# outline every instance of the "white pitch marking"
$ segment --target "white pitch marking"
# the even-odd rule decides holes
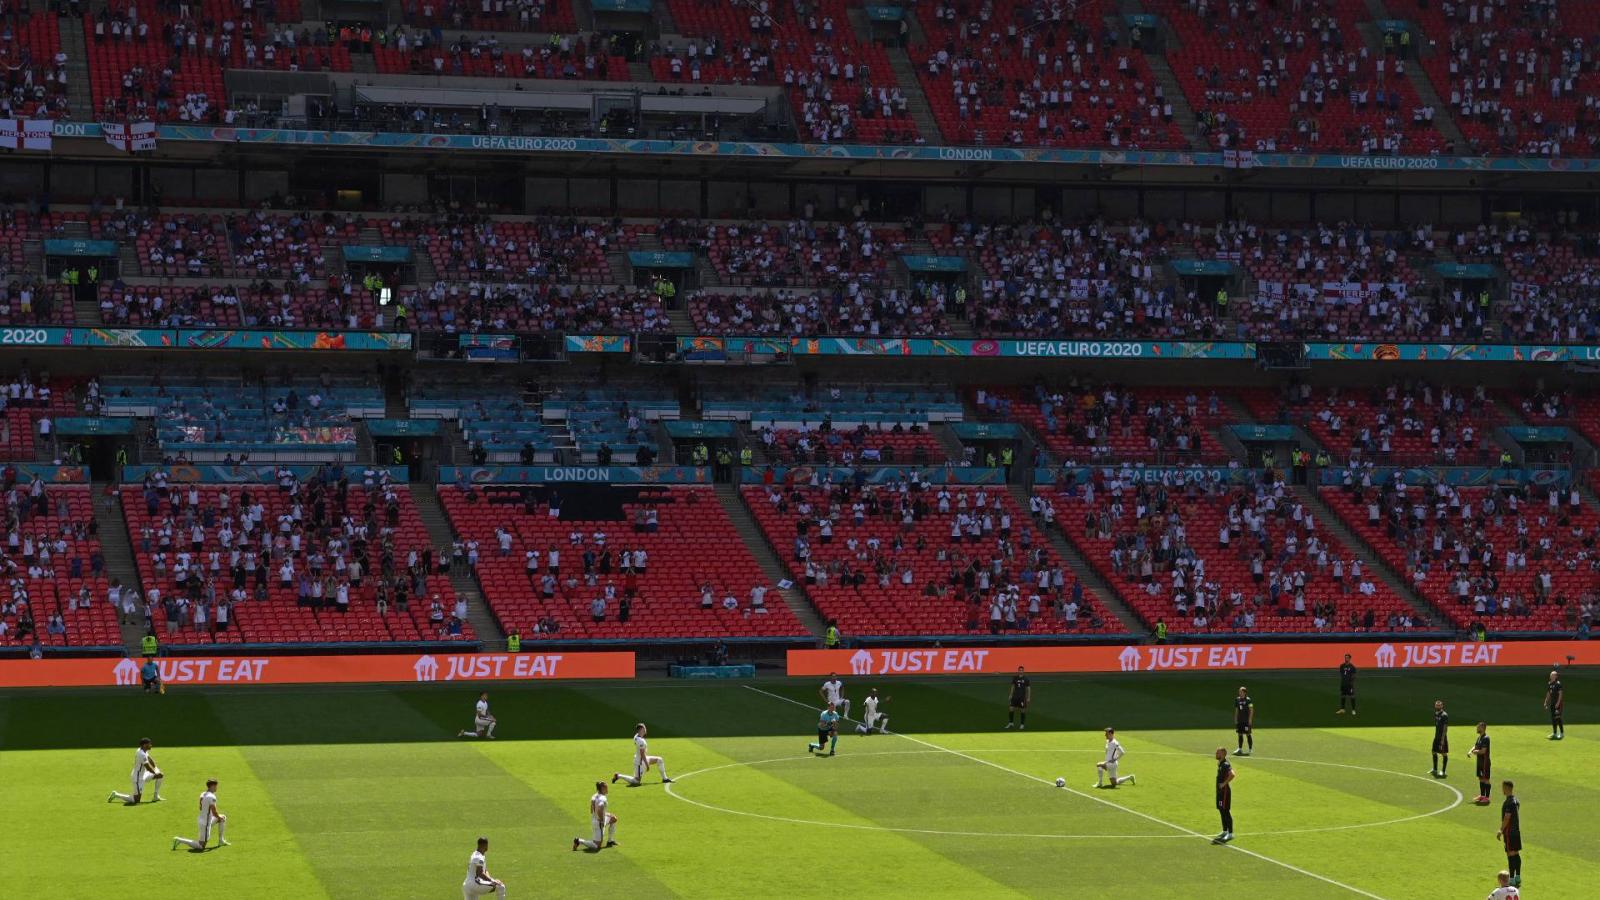
[[[1019,837],[1057,839],[1188,839],[1191,835],[1054,834],[1024,834],[1009,832],[968,832],[861,825],[789,818],[718,806],[680,795],[669,784],[665,791],[676,799],[710,810],[794,824],[815,825],[855,829],[957,836]],[[1273,757],[1249,757],[1254,761],[1282,762],[1357,770],[1412,779],[1443,788],[1455,795],[1452,803],[1432,811],[1376,822],[1256,832],[1239,832],[1241,837],[1276,836],[1357,830],[1390,826],[1441,815],[1454,809],[1465,801],[1461,792],[1448,784],[1423,776],[1357,765]],[[681,782],[693,776],[740,767],[752,767],[814,758],[807,756],[728,763],[680,774],[673,782]],[[973,749],[971,753],[1085,753],[1098,755],[1100,751],[1084,749],[1052,749],[997,748],[993,749]],[[906,751],[874,751],[850,754],[842,758],[851,760],[890,755],[943,755],[948,751],[929,749]],[[1175,751],[1140,751],[1139,756],[1169,756],[1192,757],[1194,753]]]
[[[1228,843],[1223,847],[1373,900],[1387,900],[1381,896],[1275,858]],[[933,750],[944,752],[1023,778],[1053,787],[1055,782],[952,749],[898,732],[887,732]],[[1128,813],[1199,839],[1207,839],[1205,835],[1183,826],[1070,787],[1061,788],[1078,796]],[[805,703],[749,685],[744,685],[745,689],[807,709],[815,709]]]

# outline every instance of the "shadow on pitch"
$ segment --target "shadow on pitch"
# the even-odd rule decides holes
[[[113,689],[53,692],[17,691],[0,694],[0,751],[126,748],[148,735],[160,747],[305,745],[456,742],[456,732],[469,725],[478,689],[488,689],[500,740],[627,740],[636,722],[648,722],[652,738],[722,739],[813,736],[820,679],[762,679],[752,683],[663,681],[515,684],[171,690],[159,697]],[[1311,728],[1432,728],[1432,700],[1443,697],[1464,737],[1479,718],[1500,726],[1548,724],[1542,701],[1544,674],[1535,670],[1453,671],[1373,675],[1360,683],[1360,717],[1336,716],[1338,680],[1329,673],[1196,673],[1108,676],[1038,676],[1028,717],[1028,732],[1097,732],[1108,724],[1123,730],[1204,730],[1232,736],[1232,696],[1242,683],[1251,689],[1261,730]],[[919,734],[996,733],[1006,722],[1007,679],[998,677],[939,680],[846,678],[847,692],[858,703],[869,685],[892,697],[885,706],[896,729]],[[1587,670],[1567,671],[1568,723],[1592,722],[1599,712],[1589,701],[1598,680]]]

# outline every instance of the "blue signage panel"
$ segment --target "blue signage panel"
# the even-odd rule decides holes
[[[902,261],[910,271],[921,273],[957,273],[967,271],[967,261],[964,257],[956,256],[902,255]]]
[[[630,265],[635,268],[654,268],[691,269],[695,266],[693,254],[686,252],[652,251],[629,251],[628,256]]]
[[[43,242],[45,256],[91,257],[95,258],[114,257],[118,256],[118,246],[114,241],[70,239],[48,239]]]
[[[393,264],[409,263],[413,258],[413,249],[407,246],[386,245],[382,246],[363,246],[347,245],[342,248],[344,258],[347,262]]]

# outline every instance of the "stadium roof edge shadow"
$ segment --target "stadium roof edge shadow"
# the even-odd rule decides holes
[[[503,740],[582,740],[628,736],[637,721],[650,722],[652,740],[802,735],[815,717],[797,704],[816,708],[821,679],[760,679],[755,682],[656,680],[628,682],[508,683],[500,682],[409,685],[175,688],[160,696],[139,696],[136,688],[0,691],[0,746],[7,751],[124,747],[129,734],[149,735],[160,746],[166,733],[184,733],[183,746],[412,743],[449,740],[481,688],[490,692]],[[1143,730],[1231,733],[1232,696],[1240,684],[1248,685],[1256,705],[1258,735],[1268,738],[1273,728],[1335,727],[1338,688],[1337,673],[1302,672],[1036,675],[1028,725],[1033,732],[1094,735],[1110,723],[1126,735]],[[1431,729],[1432,700],[1443,696],[1462,723],[1489,717],[1496,726],[1537,725],[1547,720],[1537,701],[1545,681],[1542,669],[1451,669],[1362,676],[1359,690],[1361,727]],[[976,677],[867,679],[846,677],[846,696],[860,699],[871,685],[892,696],[896,729],[914,735],[998,733],[1005,720],[1009,674]],[[1591,686],[1600,681],[1584,669],[1565,671],[1569,694],[1592,696]],[[71,693],[72,721],[61,718],[59,698]],[[1588,700],[1569,704],[1569,716],[1585,717]],[[1533,695],[1532,703],[1506,704],[1505,698],[1519,694]],[[307,720],[319,723],[313,732],[301,726]]]

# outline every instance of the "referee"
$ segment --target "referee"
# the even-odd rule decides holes
[[[1236,775],[1228,759],[1225,747],[1219,747],[1215,753],[1217,764],[1215,796],[1215,802],[1221,818],[1222,832],[1213,839],[1213,844],[1225,844],[1233,840],[1233,819],[1231,813],[1231,783]]]
[[[1340,692],[1338,714],[1344,714],[1346,704],[1348,701],[1350,715],[1356,716],[1355,682],[1357,670],[1353,664],[1351,654],[1346,654],[1342,663],[1339,667]]]

